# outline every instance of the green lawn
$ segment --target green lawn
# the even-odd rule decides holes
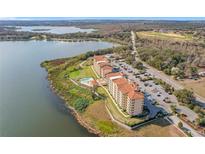
[[[92,78],[96,79],[96,75],[94,73],[91,68],[91,66],[84,66],[84,67],[78,70],[74,71],[69,74],[69,77],[76,80],[79,80],[86,77],[94,77]]]
[[[80,70],[76,70],[78,71],[71,72],[69,75],[70,78],[77,78],[80,74]]]
[[[118,128],[115,126],[117,125],[115,125],[110,121],[98,121],[96,124],[99,130],[106,134],[113,134],[118,132]]]

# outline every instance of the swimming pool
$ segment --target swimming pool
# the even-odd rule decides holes
[[[91,81],[94,80],[92,77],[88,77],[80,79],[80,83],[88,86],[92,86]]]

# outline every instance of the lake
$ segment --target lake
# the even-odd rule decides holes
[[[39,33],[46,33],[61,34],[72,33],[81,32],[85,32],[89,33],[95,30],[93,29],[82,29],[77,27],[69,26],[70,27],[62,26],[18,26],[15,28],[19,28],[15,31],[25,31]]]
[[[92,50],[107,48],[113,46],[113,43],[101,42],[66,42],[44,41],[18,41],[14,42],[0,42],[0,136],[81,136],[94,136],[87,131],[84,127],[80,126],[64,105],[63,101],[50,90],[48,82],[46,79],[47,73],[44,69],[40,67],[40,63],[45,60],[74,56]]]

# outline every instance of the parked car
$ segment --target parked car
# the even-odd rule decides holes
[[[160,97],[161,95],[161,93],[159,92],[157,92],[157,96]]]
[[[147,88],[148,84],[148,83],[144,83],[144,84]]]
[[[171,95],[172,95],[172,92],[169,91],[168,94]]]
[[[166,103],[171,103],[170,99],[167,97],[166,97],[162,100]]]

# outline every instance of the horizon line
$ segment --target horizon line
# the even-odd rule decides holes
[[[48,20],[50,21],[55,20],[157,20],[174,21],[201,21],[205,20],[205,17],[0,17],[0,21],[29,21]]]

